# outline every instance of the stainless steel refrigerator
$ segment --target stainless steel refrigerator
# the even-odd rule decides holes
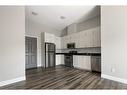
[[[45,43],[45,68],[51,67],[55,67],[55,44],[53,43]]]

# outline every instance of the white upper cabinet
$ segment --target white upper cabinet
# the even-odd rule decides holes
[[[71,42],[74,43],[75,43],[75,45],[76,49],[79,45],[78,42],[79,44],[78,40],[79,42],[78,38],[78,36],[79,38],[78,33],[75,33],[71,35]]]
[[[84,36],[79,32],[80,33],[74,33],[76,34],[75,38],[77,38],[75,40],[76,48],[78,48],[82,47],[83,39],[82,37]]]
[[[76,48],[80,48],[91,47],[101,47],[101,36],[100,27],[97,27],[90,29],[75,33],[72,34],[67,36],[62,37],[61,41],[62,47],[63,48],[68,48],[66,47],[67,43],[73,43],[73,41],[76,45]]]
[[[77,48],[91,47],[100,47],[101,46],[101,42],[100,44],[101,40],[100,37],[101,39],[100,31],[100,27],[95,27],[97,28],[93,28],[88,30],[82,31],[78,33],[78,43]],[[77,44],[77,43],[76,42],[76,44]]]
[[[67,36],[61,37],[61,47],[62,49],[66,49],[67,48],[67,44],[71,42],[71,36],[69,35]]]
[[[97,27],[93,32],[93,46],[96,47],[101,47],[101,32],[100,27]]]
[[[75,43],[76,47],[76,48],[80,48],[93,47],[101,47],[101,34],[100,27],[96,27],[91,29],[90,29],[79,32],[73,33],[69,35],[62,37],[56,37],[55,35],[48,33],[44,33],[44,38],[45,38],[44,40],[45,42],[54,43],[56,44],[56,49],[62,49],[60,48],[65,49],[67,48],[67,43]]]
[[[61,49],[61,37],[58,37],[52,34],[48,33],[45,32],[43,36],[44,36],[44,42],[53,43],[56,45],[56,49]]]
[[[92,29],[90,30],[85,31],[86,33],[86,37],[85,35],[86,39],[85,38],[86,41],[86,46],[84,47],[93,47],[93,30]]]
[[[66,47],[67,41],[67,36],[63,37],[61,39],[61,48],[64,49],[68,47]]]
[[[61,37],[56,37],[55,35],[54,40],[55,38],[55,42],[54,42],[56,46],[56,49],[61,49]]]
[[[56,37],[54,35],[49,33],[45,33],[45,42],[54,43],[55,41],[54,37]]]

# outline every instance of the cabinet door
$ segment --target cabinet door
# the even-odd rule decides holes
[[[100,27],[96,27],[96,28],[86,30],[76,33],[75,33],[77,38],[76,41],[76,47],[79,48],[92,47],[100,47],[101,45],[101,38]]]
[[[64,55],[56,55],[56,65],[62,65],[60,64],[64,65]]]
[[[55,37],[55,42],[54,40],[56,47],[56,49],[61,49],[61,38],[59,37]]]
[[[71,43],[71,35],[67,35],[69,36],[65,36],[66,45],[66,47],[68,43]]]
[[[94,29],[93,34],[93,46],[96,47],[101,47],[101,34],[100,27],[98,27]]]
[[[81,69],[90,70],[91,70],[91,57],[90,56],[86,56],[82,55],[84,56],[79,55],[78,57],[77,55],[72,57],[75,57],[73,59],[73,63],[74,67]]]
[[[87,47],[88,39],[87,35],[88,37],[87,32],[88,31],[84,31],[80,33],[80,38],[79,36],[80,40],[79,38],[80,44],[80,48],[82,48]]]
[[[78,34],[77,32],[76,39],[76,43],[77,41],[76,46],[78,48],[82,48],[83,42],[83,36],[81,32],[79,32]]]
[[[84,30],[86,31],[79,32],[78,35],[78,47],[80,48],[91,47],[92,41],[93,41],[92,38],[92,32],[89,30]]]
[[[46,32],[45,34],[45,42],[49,42],[50,41],[49,37],[50,38],[48,34]]]
[[[79,46],[79,33],[74,33],[71,38],[71,42],[75,43],[75,48],[79,48],[80,44]]]
[[[92,29],[88,31],[87,32],[87,46],[85,47],[92,47],[93,45],[93,30]]]
[[[68,42],[78,44],[77,42],[78,42],[79,35],[78,34],[80,33],[74,33],[70,35],[69,39],[70,41]]]
[[[45,42],[54,43],[55,41],[55,37],[54,39],[55,36],[54,35],[49,33],[45,33]]]
[[[67,47],[67,43],[70,43],[70,38],[69,37],[71,36],[64,36],[63,38],[62,36],[61,43],[62,49],[66,49]]]
[[[65,63],[64,59],[64,55],[61,55],[61,64],[64,65]]]
[[[55,36],[51,34],[50,36],[49,34],[50,39],[49,37],[51,43],[55,43]]]
[[[75,41],[74,42],[75,38],[74,40],[74,34],[70,34],[72,35],[69,35],[69,41],[70,43],[74,43]]]
[[[82,58],[83,62],[81,66],[82,68],[87,70],[91,70],[91,56],[82,56]]]
[[[61,47],[62,49],[66,48],[66,39],[67,38],[63,37],[61,39]]]
[[[65,48],[64,47],[64,44],[63,46],[64,42],[64,37],[61,37],[61,49]]]
[[[75,33],[74,35],[74,39],[73,37],[75,43],[75,47],[78,48],[79,48],[80,44],[79,46],[79,33]]]
[[[61,63],[61,55],[56,55],[56,59],[55,63],[56,61],[56,65],[60,65]]]
[[[79,57],[75,55],[73,57],[73,66],[77,68],[79,67],[79,62],[78,61]]]

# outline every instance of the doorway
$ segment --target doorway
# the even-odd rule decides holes
[[[26,69],[35,68],[37,67],[37,38],[31,37],[25,37],[25,63],[26,67],[25,65]]]

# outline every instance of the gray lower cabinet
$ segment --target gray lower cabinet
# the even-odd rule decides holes
[[[91,67],[92,71],[101,72],[101,56],[91,56]]]

